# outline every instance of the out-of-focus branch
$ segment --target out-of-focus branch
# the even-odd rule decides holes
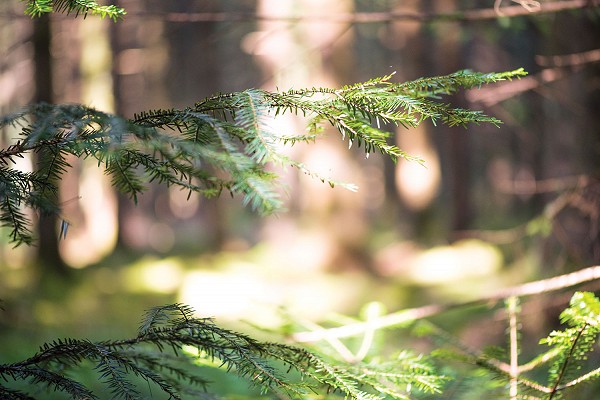
[[[537,1],[529,0],[511,0],[514,2],[520,4],[520,6],[530,12],[535,12],[539,11],[541,7],[541,3]],[[504,15],[501,5],[504,0],[495,0],[494,6],[495,12],[499,15]]]
[[[578,209],[592,221],[596,221],[600,218],[597,203],[587,200],[581,193],[593,185],[597,185],[597,180],[587,175],[579,175],[541,180],[499,181],[494,185],[496,189],[506,193],[525,195],[530,195],[542,193],[564,192],[545,206],[543,213],[536,218],[513,228],[498,230],[464,230],[455,232],[455,238],[471,238],[475,237],[492,243],[501,244],[511,243],[520,240],[527,235],[532,222],[542,219],[552,221],[557,217],[560,212],[569,207],[574,207]]]
[[[500,83],[491,88],[471,89],[466,94],[467,100],[473,103],[480,103],[488,107],[495,105],[508,99],[530,90],[536,90],[548,83],[554,82],[567,76],[570,71],[575,71],[587,64],[600,61],[600,49],[595,49],[590,51],[579,53],[565,55],[549,56],[537,56],[536,60],[540,66],[549,66],[535,75],[531,75],[517,80]]]
[[[507,180],[498,180],[494,185],[496,189],[504,193],[523,195],[531,195],[543,193],[554,193],[576,188],[582,188],[593,184],[593,179],[587,175],[576,175],[574,176],[569,176],[545,179],[541,180],[529,179]]]
[[[535,295],[554,291],[578,285],[583,283],[600,279],[600,265],[596,265],[572,273],[502,289],[492,294],[469,301],[450,304],[436,304],[404,310],[386,315],[366,322],[361,322],[345,325],[340,327],[295,333],[292,337],[296,342],[314,342],[333,337],[337,338],[350,337],[362,334],[370,329],[377,329],[393,327],[419,319],[433,316],[452,309],[506,299],[512,296],[518,297]]]
[[[145,15],[159,17],[171,22],[210,22],[273,21],[296,23],[303,22],[325,22],[354,24],[367,23],[377,23],[401,21],[437,22],[448,21],[473,21],[495,19],[499,17],[513,17],[526,15],[552,13],[595,6],[599,4],[598,0],[564,0],[566,1],[546,2],[542,3],[537,7],[525,7],[521,4],[497,8],[476,9],[446,13],[413,12],[405,11],[365,12],[343,13],[327,15],[276,15],[247,12],[210,12],[157,14],[143,13]],[[141,15],[132,11],[129,16]]]
[[[589,63],[600,61],[600,49],[596,49],[578,53],[550,56],[545,56],[539,55],[535,57],[535,60],[538,65],[545,67],[560,67],[577,66]]]

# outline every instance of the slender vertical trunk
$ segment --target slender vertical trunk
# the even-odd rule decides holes
[[[122,84],[121,77],[118,72],[117,63],[118,58],[121,47],[118,38],[120,31],[120,24],[112,24],[109,29],[110,40],[110,44],[112,55],[112,66],[111,70],[112,82],[112,87],[114,99],[114,112],[118,115],[124,115],[123,94],[121,88]],[[117,219],[118,223],[117,232],[116,249],[119,250],[126,248],[123,236],[122,225],[125,202],[127,200],[121,193],[117,193]],[[117,6],[121,6],[118,1],[112,3]]]
[[[469,132],[461,127],[453,127],[443,126],[435,129],[439,135],[447,135],[448,144],[448,159],[446,165],[450,205],[450,230],[455,232],[470,228],[473,217],[473,202],[472,195],[474,162],[471,155]],[[464,55],[460,37],[461,27],[459,23],[449,23],[435,27],[435,36],[427,36],[426,48],[430,50],[428,59],[429,67],[428,75],[443,75],[464,68]],[[431,2],[431,7],[437,12],[445,13],[460,9],[462,4],[458,1],[454,0],[443,2]],[[455,99],[456,107],[468,108],[463,94],[456,94]]]
[[[50,51],[51,39],[50,19],[48,15],[44,15],[34,20],[33,38],[35,74],[34,78],[35,86],[34,102],[44,102],[51,103],[53,99],[52,64]],[[36,264],[41,268],[44,274],[60,274],[64,275],[68,273],[68,269],[60,254],[58,246],[58,234],[56,229],[58,220],[57,215],[42,215],[39,216],[37,224],[37,232],[39,237],[37,244]]]

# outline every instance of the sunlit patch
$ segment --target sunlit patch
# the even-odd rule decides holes
[[[113,81],[110,70],[113,63],[109,32],[106,24],[99,19],[90,19],[84,24],[80,24],[79,26],[82,43],[80,65],[83,78],[81,91],[82,91],[83,102],[92,106],[100,110],[110,112],[114,111]],[[62,55],[54,55],[58,58]]]
[[[410,135],[399,134],[397,137],[399,147],[406,151],[410,155],[419,157],[425,161],[425,166],[415,162],[411,162],[403,161],[396,164],[396,169],[395,182],[398,193],[406,205],[413,210],[421,210],[427,207],[433,200],[438,192],[441,180],[440,162],[437,152],[428,136],[427,130],[422,127],[417,127],[411,131]]]
[[[168,294],[173,293],[178,289],[181,284],[183,277],[183,269],[180,261],[174,258],[160,260],[144,259],[133,265],[122,273],[122,277],[126,289],[135,292],[151,292]]]
[[[73,193],[64,193],[64,199],[63,213],[69,223],[68,232],[61,229],[61,233],[68,233],[59,243],[61,254],[66,262],[74,268],[82,268],[101,259],[112,251],[116,242],[117,234],[117,221],[116,198],[110,186],[110,181],[94,163],[85,163],[83,169],[78,190]],[[80,207],[81,213],[77,215],[76,207]],[[81,192],[81,199],[77,196]],[[83,217],[74,218],[78,215]]]
[[[255,324],[263,326],[278,327],[283,321],[279,308],[283,307],[299,319],[319,320],[333,312],[345,312],[357,306],[357,294],[364,290],[364,282],[351,275],[330,275],[322,271],[308,269],[302,273],[297,269],[271,259],[271,263],[267,262],[269,250],[261,249],[254,263],[233,258],[212,261],[219,270],[197,270],[186,274],[179,292],[178,301],[192,306],[201,317],[214,317],[221,321],[228,320],[233,321],[248,320]]]
[[[496,247],[478,240],[464,240],[449,246],[436,247],[423,252],[412,259],[408,266],[407,276],[413,283],[428,285],[435,285],[459,282],[468,279],[488,276],[498,271],[502,264],[502,255]]]
[[[198,271],[187,274],[180,295],[180,301],[191,306],[201,315],[205,317],[219,317],[231,319],[237,319],[251,315],[252,308],[257,309],[259,304],[272,303],[276,301],[278,297],[277,291],[269,290],[264,281],[251,274],[229,273],[225,272],[221,273],[206,271]]]

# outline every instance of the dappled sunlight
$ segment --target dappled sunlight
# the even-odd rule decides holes
[[[330,214],[334,209],[345,208],[353,208],[357,206],[364,206],[365,195],[361,189],[363,174],[358,165],[353,160],[340,141],[342,140],[323,140],[320,145],[304,152],[303,159],[309,169],[319,176],[346,183],[352,183],[358,187],[357,192],[341,188],[332,188],[318,179],[311,177],[302,177],[299,195],[302,209],[308,211],[320,214]],[[374,179],[373,186],[381,182]]]
[[[82,85],[82,96],[85,103],[98,109],[108,112],[113,112],[115,108],[113,90],[113,81],[111,73],[112,59],[112,55],[107,21],[99,19],[91,19],[84,24],[79,25],[80,33],[82,40],[82,51],[80,63],[81,72],[83,76]]]
[[[24,269],[28,262],[31,257],[31,253],[30,249],[23,247],[13,248],[3,245],[0,251],[0,264],[7,269],[12,270],[17,270]],[[0,230],[0,234],[6,235],[9,233],[4,229]]]
[[[8,291],[15,291],[24,289],[31,285],[33,281],[32,274],[27,266],[31,264],[33,257],[32,250],[24,247],[12,248],[3,245],[0,254],[0,290],[6,297]],[[3,229],[1,232],[6,233]]]
[[[168,294],[173,293],[181,286],[184,279],[184,271],[182,262],[177,258],[156,259],[151,257],[142,259],[121,272],[121,279],[126,290],[133,292],[146,292]]]
[[[179,301],[190,305],[202,316],[232,321],[247,320],[255,324],[276,328],[282,324],[281,306],[291,312],[298,319],[306,318],[312,320],[318,320],[333,312],[347,311],[349,306],[358,306],[355,294],[361,287],[360,280],[321,275],[307,274],[303,276],[267,275],[256,265],[247,265],[242,271],[239,265],[223,272],[198,271],[187,274],[179,295]]]
[[[450,281],[459,281],[466,278],[488,275],[497,271],[501,265],[502,261],[501,254],[497,248],[483,242],[475,240],[466,240],[447,246],[435,247],[422,253],[411,263],[409,275],[414,281],[424,284],[433,284],[446,283]]]
[[[434,247],[415,255],[407,264],[403,276],[414,283],[427,286],[432,285],[446,286],[450,288],[454,287],[458,293],[464,293],[465,285],[470,280],[479,280],[494,284],[489,281],[490,277],[494,277],[499,271],[503,264],[501,252],[494,246],[478,240],[465,240],[454,243],[454,245]],[[479,286],[479,290],[486,291],[487,287]],[[469,295],[475,295],[478,293],[470,292]]]
[[[351,312],[360,306],[361,298],[366,292],[369,281],[351,273],[339,274],[332,274],[325,271],[326,257],[314,257],[310,254],[316,242],[307,237],[290,247],[288,254],[283,254],[281,248],[264,243],[244,253],[223,253],[210,260],[198,259],[197,268],[189,271],[183,279],[177,300],[193,306],[202,317],[215,317],[220,320],[247,320],[259,325],[277,327],[282,323],[281,306],[300,319],[318,320],[333,312]]]
[[[479,240],[470,239],[457,242],[451,245],[441,246],[425,249],[412,242],[406,242],[394,243],[380,250],[375,256],[375,262],[377,270],[384,275],[392,277],[403,283],[426,287],[433,287],[451,297],[480,295],[491,289],[496,289],[504,283],[500,277],[504,262],[502,254],[496,246]]]
[[[112,190],[109,180],[96,165],[89,163],[84,163],[79,185],[75,192],[64,190],[62,194],[64,201],[62,217],[71,224],[60,244],[60,251],[66,262],[74,268],[82,268],[88,265],[99,261],[113,250],[116,242],[117,234],[117,212],[116,195]]]
[[[73,160],[73,165],[79,165],[74,172],[63,179],[61,187],[62,216],[68,229],[61,229],[62,239],[60,243],[60,253],[66,263],[74,268],[82,268],[99,261],[113,251],[117,240],[117,199],[109,179],[95,162],[81,162]],[[87,23],[77,25],[78,30],[77,34],[81,36],[81,54],[79,65],[82,77],[81,86],[82,103],[106,112],[114,112],[113,80],[110,72],[112,57],[107,21],[99,19],[90,19]]]
[[[422,210],[429,206],[438,193],[441,182],[441,173],[439,156],[436,151],[425,127],[420,126],[413,129],[409,132],[403,132],[404,128],[398,128],[398,134],[397,136],[398,146],[412,156],[418,157],[425,161],[423,165],[416,162],[408,162],[404,161],[396,163],[395,174],[395,182],[398,193],[405,204],[412,210]]]
[[[340,57],[346,57],[350,53],[337,51],[349,44],[352,38],[352,32],[345,25],[315,20],[305,24],[293,24],[283,21],[277,21],[276,17],[283,15],[292,15],[301,10],[311,10],[316,15],[331,15],[335,13],[349,11],[354,7],[351,1],[313,0],[292,1],[286,0],[261,0],[257,5],[257,11],[261,14],[272,17],[272,19],[260,21],[256,32],[249,33],[240,45],[244,51],[255,56],[269,79],[268,83],[270,87],[296,88],[300,86],[308,86],[331,85],[336,79],[331,76],[332,63],[343,62]],[[338,60],[329,59],[332,54],[336,54]]]

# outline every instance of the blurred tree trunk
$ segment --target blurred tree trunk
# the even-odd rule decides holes
[[[472,205],[472,172],[473,164],[469,139],[470,132],[461,127],[449,127],[444,125],[436,128],[436,134],[443,137],[448,147],[448,157],[445,170],[447,175],[450,203],[450,231],[458,231],[468,229],[473,216]],[[444,24],[439,24],[433,27],[434,35],[426,35],[426,47],[430,56],[428,60],[429,67],[428,76],[443,75],[465,68],[465,58],[463,54],[460,37],[462,28],[458,22],[449,22]],[[460,2],[454,1],[434,2],[427,9],[442,13],[452,13],[464,6]],[[455,96],[456,105],[467,108],[463,92]]]
[[[110,30],[113,64],[112,75],[115,113],[126,118],[145,110],[187,107],[204,97],[223,90],[221,76],[225,67],[219,60],[220,47],[213,40],[217,34],[215,22],[170,21],[166,18],[147,15],[142,17],[128,18],[111,25]],[[118,193],[118,218],[117,250],[129,253],[155,251],[162,253],[170,250],[171,246],[161,246],[162,238],[155,235],[161,233],[173,237],[167,240],[180,241],[176,234],[182,222],[172,214],[169,203],[170,193],[164,185],[152,184],[138,199],[138,204]],[[196,234],[184,236],[183,241],[197,249],[201,248],[220,249],[224,239],[222,215],[217,201],[202,201],[198,211],[183,221]],[[137,0],[121,0],[114,3],[131,13],[148,12],[163,16],[171,12],[218,11],[221,6],[216,2],[193,3],[185,1],[178,1],[150,4]]]
[[[600,259],[600,183],[597,178],[600,171],[599,116],[598,73],[600,69],[597,62],[584,63],[581,57],[574,56],[572,60],[579,60],[564,71],[561,79],[541,85],[536,91],[542,105],[543,117],[537,122],[544,133],[542,152],[543,179],[552,179],[558,182],[567,181],[574,176],[586,176],[586,184],[581,180],[570,195],[566,205],[552,220],[552,234],[546,244],[544,266],[567,271],[557,260],[567,260],[576,270],[583,266],[597,263]],[[544,54],[548,67],[553,68],[551,60],[564,58],[598,48],[599,31],[597,22],[574,13],[563,13],[556,16],[549,24],[549,39],[537,54]],[[558,190],[554,193],[544,194],[544,199],[551,204],[557,205],[556,196],[566,192]],[[577,32],[575,39],[572,32]]]
[[[34,65],[35,73],[34,79],[35,89],[33,101],[52,103],[54,99],[53,92],[53,85],[52,62],[50,51],[51,39],[50,19],[48,15],[42,15],[41,17],[34,19],[33,26]],[[45,215],[41,214],[38,219],[37,224],[37,232],[39,237],[37,244],[36,265],[40,266],[43,274],[59,274],[63,275],[67,274],[69,270],[60,254],[58,244],[59,239],[57,230],[58,218],[56,215]],[[35,155],[32,163],[36,163]]]
[[[228,51],[233,41],[231,35],[241,28],[237,25],[230,25],[227,35],[225,29],[227,23],[207,22],[202,23],[184,22],[172,22],[165,25],[165,39],[168,47],[169,63],[165,72],[165,79],[169,82],[167,90],[171,103],[170,107],[185,107],[215,93],[240,89],[228,86],[235,80],[235,76],[243,73],[236,67],[244,61],[239,56],[239,49],[236,48],[230,58],[224,57],[222,53]],[[201,199],[199,208],[191,219],[195,224],[196,237],[188,244],[197,249],[205,249],[211,252],[221,251],[228,239],[227,218],[224,211],[223,199]],[[200,2],[178,1],[166,6],[166,10],[184,13],[205,12],[227,12],[230,1],[206,1]],[[235,3],[233,8],[238,10],[245,6]],[[235,72],[231,71],[232,66]]]
[[[141,47],[135,31],[139,18],[133,18],[129,21],[127,18],[111,25],[110,30],[110,39],[113,63],[112,64],[112,75],[114,102],[114,110],[116,114],[125,117],[131,117],[136,111],[136,102],[139,97],[142,86],[140,73],[125,73],[126,50],[137,49]],[[122,194],[117,193],[117,214],[118,226],[116,247],[119,251],[129,249],[128,233],[125,228],[128,223],[128,217],[131,213],[132,201]],[[113,4],[119,7],[124,7],[128,12],[137,11],[137,1],[122,1],[113,1]]]
[[[401,160],[397,163],[386,162],[386,168],[388,172],[387,189],[391,202],[397,205],[398,227],[406,236],[419,240],[427,238],[441,231],[440,220],[436,215],[436,203],[441,183],[440,152],[436,147],[435,138],[439,136],[440,125],[433,132],[430,124],[426,123],[408,131],[403,127],[396,128],[396,144],[409,154],[421,157],[425,162],[426,169],[418,163]],[[429,37],[432,28],[417,21],[408,21],[398,20],[380,27],[377,36],[385,48],[392,68],[398,72],[394,79],[405,81],[431,75],[437,63],[431,59],[431,47],[435,45],[436,39]],[[405,1],[397,4],[394,8],[394,12],[411,14],[429,11],[432,7],[430,3],[419,1]],[[362,51],[373,51],[367,48]],[[379,71],[375,75],[382,75]]]

